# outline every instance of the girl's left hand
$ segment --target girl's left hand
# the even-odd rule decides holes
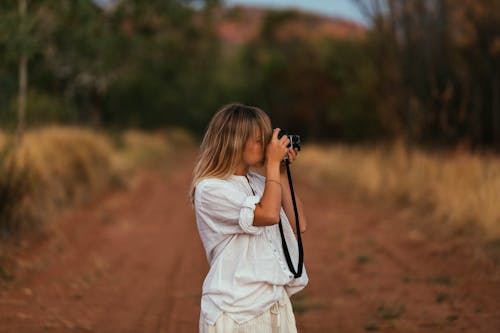
[[[299,152],[297,148],[288,148],[288,152],[287,152],[290,165],[291,164],[295,161],[298,155],[298,151]],[[285,165],[285,161],[282,161],[282,170],[284,170]]]
[[[292,164],[296,159],[298,155],[298,151],[299,152],[297,148],[289,148],[288,151],[288,156],[290,164]]]

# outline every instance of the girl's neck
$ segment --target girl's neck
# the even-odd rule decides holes
[[[249,166],[247,165],[243,165],[243,164],[236,168],[235,175],[243,176],[247,175],[247,174],[249,170]]]

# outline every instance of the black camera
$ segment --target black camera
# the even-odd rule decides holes
[[[283,130],[280,130],[279,134],[278,132],[278,139],[280,139],[283,135],[287,135],[287,136],[290,141],[290,142],[287,146],[287,148],[293,147],[291,148],[296,148],[300,151],[301,149],[300,144],[301,142],[300,137],[299,135],[295,135],[285,134]]]

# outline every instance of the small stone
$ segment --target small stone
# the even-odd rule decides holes
[[[17,314],[17,318],[22,319],[27,319],[29,316],[27,314],[20,312],[18,313]]]
[[[33,295],[33,291],[29,288],[24,288],[23,290],[24,294],[28,296],[32,296]]]
[[[59,327],[59,325],[53,322],[46,322],[41,326],[46,330],[54,329]]]
[[[68,329],[73,330],[75,328],[75,324],[72,321],[64,319],[60,319],[61,323]]]
[[[90,332],[94,331],[92,327],[92,325],[90,321],[85,319],[79,319],[81,320],[77,320],[77,328],[81,329],[82,330]]]
[[[420,242],[424,241],[425,237],[424,236],[420,231],[416,230],[413,230],[408,233],[408,239],[414,242]]]

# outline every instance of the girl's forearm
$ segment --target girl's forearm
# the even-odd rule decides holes
[[[279,215],[281,206],[282,188],[280,184],[280,177],[279,164],[266,164],[266,182],[264,191],[260,202],[256,207],[254,214],[254,220],[253,225],[258,226],[264,226],[276,224],[279,222]]]

